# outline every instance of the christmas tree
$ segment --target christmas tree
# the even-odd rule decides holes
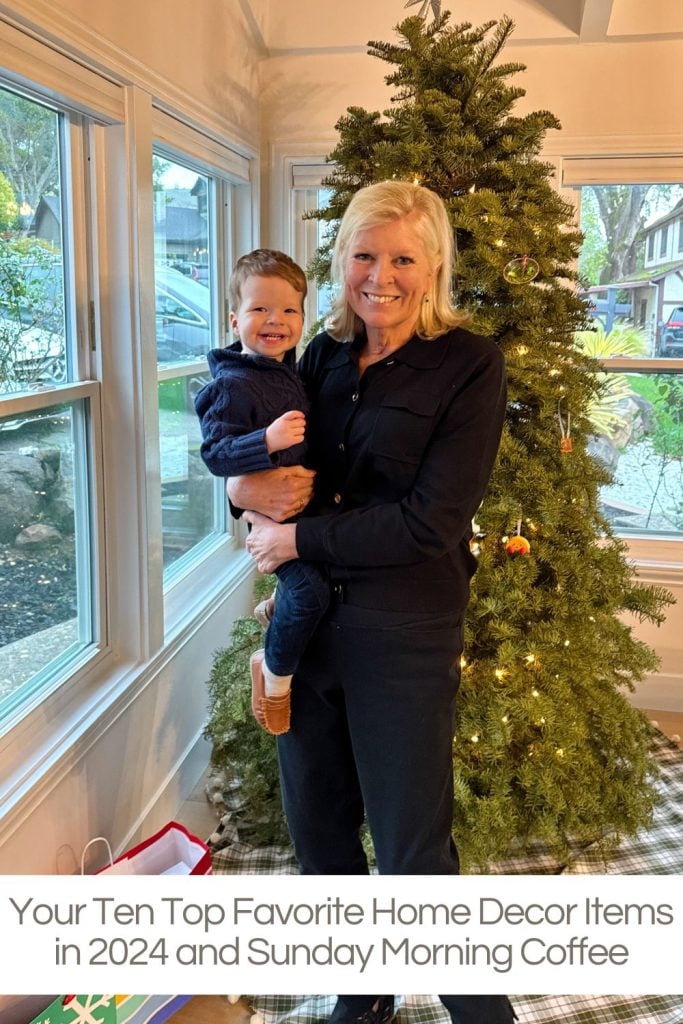
[[[331,192],[328,207],[315,214],[330,223],[328,243],[316,255],[313,269],[319,284],[327,281],[335,227],[357,188],[390,178],[418,181],[442,196],[451,217],[456,245],[455,304],[471,313],[473,330],[496,340],[507,358],[510,403],[497,465],[477,522],[476,550],[479,561],[468,612],[454,756],[455,792],[454,832],[464,866],[480,867],[538,839],[563,856],[572,842],[600,841],[605,847],[648,823],[654,800],[651,730],[640,712],[631,706],[623,692],[658,664],[654,652],[636,639],[619,615],[625,611],[659,623],[669,596],[663,589],[638,585],[625,558],[625,549],[599,511],[598,491],[609,475],[585,450],[592,429],[588,414],[599,396],[598,365],[575,347],[574,333],[590,326],[585,306],[572,285],[581,237],[574,225],[574,211],[551,186],[552,168],[539,159],[545,133],[560,123],[546,110],[515,117],[511,110],[525,90],[508,82],[524,65],[497,61],[513,26],[507,18],[475,28],[468,24],[451,26],[446,12],[429,25],[420,17],[407,18],[397,29],[397,43],[370,42],[369,53],[393,66],[385,81],[395,89],[390,108],[381,113],[351,107],[338,123],[339,143],[329,157],[336,167],[325,183]],[[237,628],[237,648],[246,635]]]

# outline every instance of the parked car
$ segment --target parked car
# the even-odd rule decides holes
[[[0,390],[16,390],[21,387],[64,383],[67,379],[66,336],[63,312],[62,289],[62,269],[60,265],[46,269],[30,268],[30,274],[41,279],[41,303],[37,306],[28,303],[17,312],[11,311],[0,301]],[[202,359],[211,346],[209,289],[171,268],[157,267],[155,271],[155,294],[157,357],[159,363]]]
[[[171,268],[157,266],[155,275],[157,362],[166,362],[202,358],[211,346],[210,315],[210,294],[208,289],[180,272]]]
[[[683,306],[677,306],[671,313],[668,319],[662,326],[657,355],[667,357],[679,357],[683,356]]]

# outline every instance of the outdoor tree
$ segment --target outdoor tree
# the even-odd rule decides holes
[[[27,209],[34,213],[42,196],[48,194],[56,194],[59,190],[59,177],[57,131],[57,115],[36,103],[0,88],[0,166],[11,184],[21,212]]]
[[[636,185],[585,186],[582,191],[582,228],[586,239],[581,253],[580,268],[582,281],[588,285],[607,284],[627,280],[644,267],[644,237],[647,224],[674,207],[683,194],[679,185],[642,184]]]
[[[335,228],[355,191],[369,183],[394,178],[420,182],[442,196],[452,223],[456,248],[454,294],[458,306],[470,312],[472,329],[495,340],[506,356],[509,380],[509,406],[497,465],[477,522],[473,548],[479,559],[467,621],[454,757],[455,789],[454,831],[464,864],[479,867],[539,839],[564,857],[572,841],[608,844],[648,823],[654,800],[650,727],[623,693],[658,663],[655,653],[635,638],[622,612],[659,623],[668,597],[664,590],[639,585],[599,508],[598,492],[608,473],[585,451],[591,428],[588,412],[599,390],[596,362],[574,345],[574,333],[589,326],[585,307],[572,285],[581,238],[574,225],[574,211],[551,186],[552,168],[539,159],[545,133],[560,127],[551,112],[512,113],[524,89],[509,82],[524,66],[498,60],[513,27],[507,18],[481,26],[449,25],[448,13],[428,25],[418,16],[399,24],[397,41],[370,43],[370,54],[392,66],[386,81],[394,90],[390,107],[381,113],[353,107],[339,120],[328,207],[315,215],[329,223],[328,238],[312,266],[319,283],[327,282]],[[246,773],[259,751],[228,716],[241,713],[234,691],[226,698],[225,675],[217,670],[212,680],[212,735],[217,744],[216,763],[237,757],[236,774]],[[230,671],[240,664],[236,654],[249,642],[249,625],[241,622],[235,631]],[[453,472],[458,473],[458,451],[453,451]]]
[[[0,170],[0,232],[7,232],[16,226],[19,209],[14,192],[10,183],[4,174]]]

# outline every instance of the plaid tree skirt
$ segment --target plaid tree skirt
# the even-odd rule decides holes
[[[619,874],[683,874],[683,751],[659,733],[655,742],[656,756],[661,772],[658,787],[661,797],[651,828],[623,841],[607,865],[598,850],[590,846],[576,848],[567,862],[560,861],[539,844],[523,854],[498,862],[493,871],[503,874],[557,874],[562,873]],[[683,1024],[683,995],[603,996],[574,996],[515,996],[512,1000],[520,1024],[610,1024],[621,1022],[636,1024]],[[263,873],[267,874],[298,873],[292,850],[280,847],[256,848],[240,841],[232,810],[227,808],[215,833],[210,838],[214,873],[241,874]],[[335,1002],[335,996],[265,996],[253,994],[245,997],[267,1024],[320,1024],[329,1017]],[[397,996],[397,1024],[450,1024],[450,1017],[435,996]],[[210,798],[220,807],[221,796],[214,787]]]

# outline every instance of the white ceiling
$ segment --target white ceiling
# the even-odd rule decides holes
[[[621,42],[683,38],[683,0],[442,0],[442,10],[451,10],[451,23],[470,22],[476,25],[508,14],[517,26],[510,45],[568,44],[604,42]],[[391,40],[393,27],[404,18],[420,11],[420,4],[406,8],[406,0],[239,0],[263,56],[352,52],[365,49],[368,40]]]

